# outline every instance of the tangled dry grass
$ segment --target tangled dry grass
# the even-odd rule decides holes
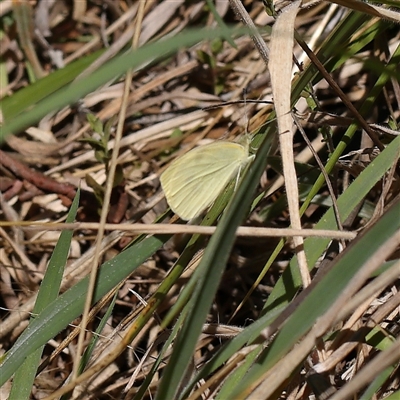
[[[376,399],[399,398],[399,249],[400,233],[399,170],[400,38],[397,2],[384,2],[378,7],[363,1],[243,2],[247,15],[236,1],[175,1],[145,2],[126,1],[26,2],[1,2],[2,32],[2,146],[0,150],[0,281],[2,376],[1,398],[56,398],[67,391],[72,398],[99,399],[242,399]],[[223,193],[200,226],[176,224],[161,191],[159,177],[172,160],[195,147],[220,139],[235,140],[248,131],[253,135],[252,150],[258,156],[238,188],[222,219],[218,219],[234,191]],[[277,20],[287,17],[290,7],[299,6],[294,15],[295,43],[285,52],[294,30],[287,21],[275,40],[282,54],[290,54],[290,61],[267,60]],[[226,28],[244,24],[260,27],[260,34]],[[285,146],[283,137],[290,129],[295,134]],[[289,66],[290,80],[278,76]],[[289,128],[278,118],[290,117]],[[290,110],[280,114],[280,102]]]

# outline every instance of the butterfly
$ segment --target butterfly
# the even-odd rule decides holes
[[[221,140],[195,148],[173,161],[161,175],[160,180],[167,202],[172,210],[183,220],[189,220],[198,216],[212,204],[234,177],[237,183],[242,169],[256,157],[249,154],[250,137],[246,135],[242,143]]]

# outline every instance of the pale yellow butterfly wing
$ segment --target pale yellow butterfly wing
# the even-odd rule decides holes
[[[226,141],[218,141],[208,145],[202,146],[192,150],[175,160],[171,164],[160,177],[161,184],[165,194],[168,203],[172,210],[182,219],[188,220],[196,217],[212,204],[227,185],[231,179],[239,173],[241,168],[249,162],[255,156],[249,156],[247,143],[244,145],[237,143]]]

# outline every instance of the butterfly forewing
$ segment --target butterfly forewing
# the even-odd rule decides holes
[[[219,141],[208,145],[202,146],[190,151],[186,154],[174,161],[161,176],[160,180],[168,203],[173,211],[183,219],[188,220],[194,218],[211,205],[227,185],[230,180],[238,174],[241,167],[252,159],[254,156],[249,157],[247,147],[240,144],[226,141]]]

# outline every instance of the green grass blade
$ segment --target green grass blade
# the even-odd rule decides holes
[[[342,222],[346,219],[352,211],[364,198],[373,187],[391,167],[397,159],[400,146],[400,135],[364,170],[342,195],[338,200],[338,206]],[[277,305],[281,305],[290,301],[296,291],[300,288],[301,282],[296,259],[294,258],[275,286],[273,291],[267,301],[264,308],[264,312],[270,311]],[[305,240],[304,245],[308,260],[310,265],[314,265],[331,240],[322,238],[310,238]],[[336,229],[336,223],[332,207],[327,212],[321,220],[316,224],[315,229]]]
[[[38,315],[50,303],[58,297],[60,287],[64,270],[67,260],[70,248],[73,232],[72,230],[63,230],[61,234],[49,261],[47,269],[39,290],[33,311],[33,315]],[[44,346],[41,346],[29,354],[24,363],[17,371],[14,378],[9,400],[19,400],[28,399],[30,395],[37,368],[39,364]],[[74,199],[67,217],[66,223],[70,223],[74,222],[79,204],[79,196],[80,192],[78,191]],[[35,318],[33,316],[31,323]]]
[[[310,291],[303,299],[294,312],[282,328],[266,351],[259,358],[247,375],[238,385],[238,389],[234,396],[241,398],[240,393],[267,371],[289,351],[295,344],[315,323],[341,295],[351,279],[378,250],[384,244],[400,231],[400,202],[397,202],[379,219],[377,223],[369,228],[359,239],[355,241],[341,254],[336,263]],[[298,365],[303,361],[299,358]]]
[[[99,340],[99,336],[107,324],[109,319],[111,316],[118,296],[118,292],[116,292],[112,300],[110,305],[108,306],[107,310],[101,319],[99,324],[97,328],[94,333],[95,333],[92,338],[83,355],[79,366],[78,374],[82,373],[89,362],[95,348],[95,347]]]
[[[9,134],[18,132],[22,129],[36,122],[49,113],[53,111],[74,103],[81,98],[107,82],[117,78],[131,68],[135,68],[147,62],[156,60],[169,55],[181,48],[192,45],[200,41],[220,37],[247,32],[249,31],[245,29],[220,29],[208,30],[201,29],[194,31],[187,31],[170,38],[144,46],[134,51],[130,51],[116,57],[82,80],[75,81],[57,92],[34,105],[28,110],[21,110],[19,117],[9,120],[5,120],[0,132],[0,142],[4,141],[5,137]]]
[[[164,372],[163,377],[158,389],[156,400],[175,398],[185,373],[186,368],[191,359],[197,340],[215,294],[235,239],[235,232],[237,227],[242,221],[246,212],[250,207],[253,198],[252,196],[261,175],[265,167],[265,162],[271,146],[272,136],[267,136],[264,141],[253,163],[235,195],[232,202],[221,219],[216,232],[212,237],[206,249],[203,257],[198,267],[199,272],[196,276],[197,280],[195,290],[187,307],[187,317],[177,338],[171,358]]]
[[[200,372],[193,378],[181,398],[182,400],[185,396],[198,380],[204,378],[220,367],[243,346],[253,342],[259,335],[262,330],[269,326],[284,309],[292,297],[292,292],[297,291],[301,285],[297,264],[294,258],[283,275],[283,276],[277,283],[267,302],[263,312],[263,316],[246,328],[238,335],[224,346]],[[365,195],[394,163],[398,156],[398,152],[400,147],[400,137],[398,137],[372,162],[349,187],[343,195],[339,199],[338,204],[341,215],[345,218],[364,197]],[[313,263],[324,250],[329,242],[329,239],[310,238],[305,240],[305,248],[308,255]],[[332,208],[331,207],[314,229],[335,229],[335,220]]]
[[[361,174],[338,200],[339,211],[343,223],[360,201],[361,202],[368,193],[381,178],[386,171],[393,165],[398,156],[398,150],[400,147],[399,137],[397,137]],[[296,259],[293,259],[290,265],[290,268],[286,269],[267,301],[264,308],[266,310],[270,310],[277,301],[285,301],[289,302],[301,285]],[[329,242],[327,239],[311,238],[305,241],[305,248],[310,267],[313,266],[324,251]],[[344,150],[348,142],[354,134],[357,128],[356,125],[351,125],[346,132],[343,139],[332,156],[326,167],[327,171],[331,171],[337,160]],[[318,229],[337,229],[333,212],[331,209],[314,228]],[[320,175],[301,209],[304,211],[308,206],[314,196],[318,193],[324,182],[324,177]],[[390,77],[390,71],[380,77],[371,92],[370,98],[378,96],[384,85]],[[400,45],[391,61],[389,68],[392,71],[400,60]],[[360,112],[367,114],[370,109],[371,101],[367,100],[361,108]]]
[[[36,106],[42,100],[51,95],[71,82],[90,65],[98,58],[101,52],[97,52],[76,61],[59,70],[58,70],[9,96],[0,101],[0,107],[3,113],[4,121],[9,122],[13,121],[20,115],[24,113],[29,109]]]
[[[400,397],[400,391],[397,391],[393,393],[389,396],[384,399],[386,400],[398,400]]]
[[[43,345],[57,334],[82,313],[86,297],[88,282],[87,277],[68,290],[47,306],[31,323],[3,358],[0,367],[0,386],[5,383],[33,350]],[[124,279],[128,276],[167,241],[169,236],[160,236],[147,237],[147,239],[130,247],[111,260],[108,261],[100,267],[98,275],[98,284],[95,290],[93,302],[97,301]]]

